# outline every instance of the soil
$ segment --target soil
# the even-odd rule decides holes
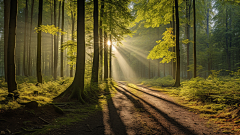
[[[113,88],[117,91],[113,96],[108,99],[102,110],[97,112],[80,122],[75,123],[70,126],[64,126],[59,129],[55,129],[48,132],[47,135],[58,135],[62,134],[71,135],[123,135],[127,134],[132,135],[140,134],[169,135],[221,135],[225,134],[218,130],[216,125],[207,123],[207,120],[202,119],[199,115],[189,111],[179,104],[171,97],[161,92],[138,85],[139,89],[130,88],[123,83],[118,83],[118,86]],[[51,104],[33,109],[21,108],[14,110],[0,110],[0,131],[4,131],[8,135],[8,129],[11,133],[16,133],[23,130],[23,128],[32,129],[37,129],[47,124],[47,122],[51,123],[55,118],[64,116],[55,111]]]

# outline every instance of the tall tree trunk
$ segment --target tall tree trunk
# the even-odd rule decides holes
[[[10,9],[9,27],[8,45],[7,52],[7,68],[8,66],[7,74],[8,92],[11,93],[13,93],[14,90],[17,90],[16,76],[15,59],[15,54],[16,34],[17,14],[18,0],[11,0]]]
[[[92,72],[91,81],[91,85],[95,85],[98,84],[98,78],[99,62],[99,50],[98,35],[98,0],[94,0],[94,10],[93,14],[94,20],[94,26],[93,30],[94,36],[94,52],[93,61]]]
[[[195,68],[197,68],[196,55],[196,13],[195,4],[195,0],[193,0],[193,29],[194,27],[193,32],[194,41],[193,50],[193,56],[194,66],[193,77],[195,78],[197,76],[196,73],[197,69]]]
[[[74,35],[73,37],[74,33],[74,23],[75,21],[73,12],[71,10],[72,24],[72,41],[74,41]],[[70,64],[70,77],[73,77],[73,61],[71,66]],[[71,45],[71,50],[72,52],[72,48],[73,48]],[[72,53],[72,55],[73,55],[73,54]],[[71,59],[71,61],[72,61],[72,60]]]
[[[58,5],[59,7],[58,7],[59,11],[58,11],[58,28],[60,28],[60,18],[61,18],[61,1],[59,1]],[[59,41],[61,41],[61,39],[60,38],[62,37],[59,34],[57,35],[57,47],[58,49],[57,50],[59,50]],[[59,72],[57,72],[57,76],[60,75]],[[59,69],[60,73],[62,72]],[[58,64],[57,64],[57,67],[58,67]],[[58,54],[59,54],[57,51]],[[62,53],[60,52],[60,53]],[[60,56],[60,57],[62,57]],[[60,54],[61,55],[61,54]],[[61,60],[60,60],[61,61]],[[58,63],[58,62],[57,62]],[[60,64],[61,64],[61,63]],[[61,66],[61,65],[60,66]],[[60,67],[61,68],[61,67]],[[57,69],[58,69],[58,68]]]
[[[28,21],[28,0],[26,0],[26,6],[24,11],[25,13],[25,21],[24,36],[24,42],[23,57],[23,70],[24,76],[29,76],[27,75],[26,64],[26,57],[27,43],[27,27],[28,23],[27,25]]]
[[[78,6],[77,9],[77,48],[77,49],[76,70],[74,80],[64,93],[60,94],[60,96],[65,95],[69,95],[66,93],[71,93],[71,95],[69,97],[69,99],[75,98],[83,102],[84,102],[83,97],[84,99],[84,92],[83,94],[84,88],[84,83],[85,65],[85,1],[80,0],[76,2]]]
[[[108,40],[107,35],[107,33],[104,29],[104,80],[107,81],[108,77],[108,43],[107,45]]]
[[[109,53],[110,51],[109,58],[109,78],[112,79],[112,36],[110,33],[110,49]],[[110,25],[111,25],[111,24],[110,23]]]
[[[28,57],[29,55],[28,60],[29,58],[28,67],[28,75],[30,75],[31,77],[32,73],[32,66],[31,68],[32,63],[31,50],[31,44],[32,46],[31,41],[32,35],[31,37],[32,33],[32,24],[33,14],[34,4],[34,0],[32,0],[31,7],[31,20],[30,29],[30,33],[29,37],[30,35],[29,42],[29,50],[28,54],[29,52]]]
[[[102,26],[102,22],[104,10],[104,0],[101,0],[101,6],[100,15],[100,19],[99,34],[100,40],[99,51],[100,55],[99,58],[100,56],[100,61],[99,65],[100,69],[99,67],[100,71],[99,73],[100,79],[101,81],[103,76],[102,73],[103,75],[103,33],[102,29],[103,31]]]
[[[10,1],[8,0],[4,0],[4,68],[5,82],[7,82],[7,68],[8,70],[7,65],[7,59],[8,43],[9,27],[9,23],[10,11]]]
[[[57,69],[58,55],[58,49],[57,38],[55,34],[54,37],[54,80],[58,79],[57,78]],[[54,25],[57,26],[56,23],[56,15],[57,17],[56,12],[56,0],[54,0]]]
[[[41,64],[41,29],[37,34],[37,79],[38,83],[42,83],[42,79]],[[39,4],[38,19],[38,26],[39,28],[42,24],[42,18],[43,4],[43,0],[39,0]]]
[[[52,49],[51,54],[51,74],[54,78],[54,37],[55,36],[51,35],[51,51]],[[52,4],[53,0],[51,0],[51,8],[50,6],[51,10],[51,25],[53,25],[53,10],[54,6],[53,2]]]
[[[175,79],[176,73],[176,61],[174,60],[172,60],[172,75],[173,79]],[[172,13],[173,11],[172,15],[172,19],[173,19],[172,23],[173,31],[173,35],[177,34],[175,33],[176,29],[175,23],[174,12],[175,14],[174,9],[174,5],[173,8]],[[172,51],[175,52],[176,52],[176,47],[172,47]],[[172,39],[175,40],[175,38]]]
[[[230,57],[229,49],[228,40],[228,11],[227,13],[228,10],[226,6],[226,32],[225,36],[226,42],[226,48],[227,60],[228,70],[231,70]]]
[[[180,56],[179,41],[179,21],[178,6],[178,0],[175,0],[175,8],[176,24],[176,72],[175,81],[175,85],[173,86],[178,87],[180,86]]]
[[[61,36],[61,70],[60,68],[61,72],[60,70],[60,76],[63,77],[63,48],[62,50],[63,44],[63,33]],[[62,31],[64,31],[64,5],[65,1],[63,0],[62,5]]]
[[[186,39],[188,39],[188,41],[190,41],[190,28],[189,30],[190,26],[189,24],[190,20],[190,5],[189,7],[190,3],[189,5],[190,1],[188,0],[186,0],[186,14],[187,22],[185,27],[185,31]],[[188,71],[189,69],[189,48],[190,42],[189,42],[186,44],[187,50],[187,67],[186,65],[187,69],[187,79],[190,79],[190,72]]]

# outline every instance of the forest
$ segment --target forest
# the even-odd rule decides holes
[[[133,135],[138,134],[177,135],[240,134],[240,0],[0,0],[0,41],[0,134],[39,134],[43,135],[62,134],[76,135],[81,134],[104,134],[108,135],[117,134],[123,135],[128,134]]]

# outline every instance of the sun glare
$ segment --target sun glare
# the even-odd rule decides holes
[[[109,40],[107,43],[110,47],[111,43]]]

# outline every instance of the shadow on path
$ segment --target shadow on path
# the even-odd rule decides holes
[[[146,101],[146,100],[143,99],[138,96],[137,96],[125,88],[121,86],[117,85],[120,87],[125,91],[121,91],[125,93],[125,94],[128,93],[133,96],[144,102],[146,104],[155,110],[162,116],[172,124],[175,126],[184,133],[188,135],[196,135],[196,133],[194,133],[194,132],[190,130],[186,127],[182,125],[172,118],[167,115],[167,114],[163,112],[159,109],[154,106]]]
[[[111,95],[112,94],[110,94],[110,98],[107,100],[107,104],[109,112],[109,120],[108,122],[111,127],[112,132],[116,135],[123,135],[127,134],[126,129],[126,127],[122,121],[113,102]],[[109,89],[110,88],[107,88],[107,92],[110,93],[110,92]]]

